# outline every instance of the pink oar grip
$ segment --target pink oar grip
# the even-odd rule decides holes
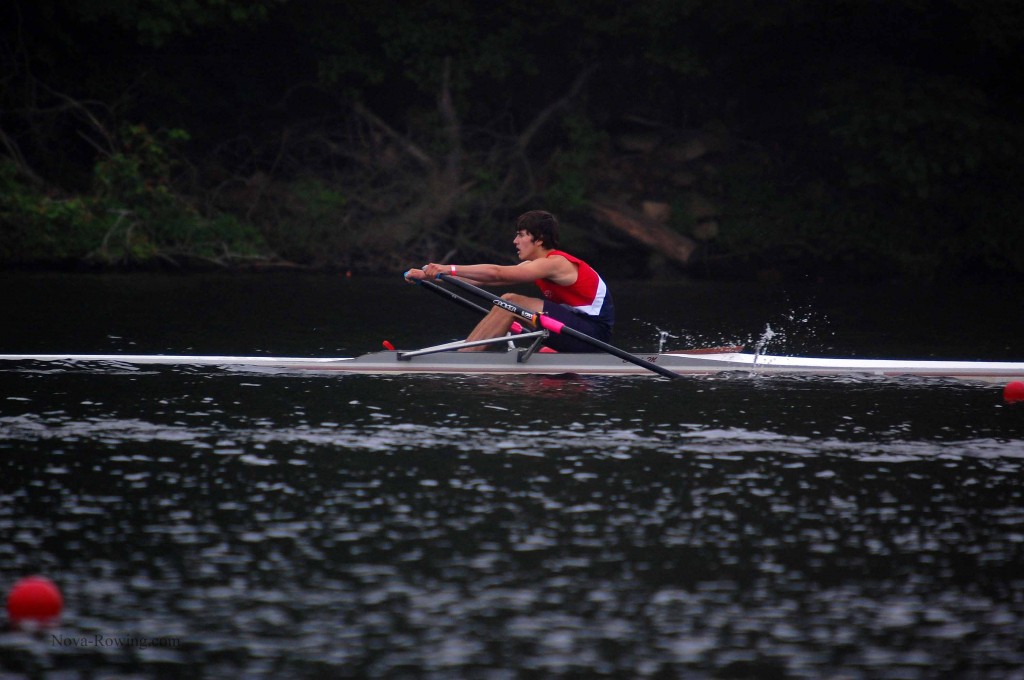
[[[517,334],[523,332],[523,328],[521,324],[517,322],[513,322],[510,328],[511,331]]]
[[[540,325],[544,328],[556,334],[560,334],[564,324],[543,314],[537,314],[540,321]]]

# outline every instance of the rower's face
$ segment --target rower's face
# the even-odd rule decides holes
[[[540,246],[534,239],[530,233],[524,230],[519,230],[513,242],[521,260],[528,260],[537,250]]]

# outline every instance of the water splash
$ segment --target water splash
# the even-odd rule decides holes
[[[769,348],[775,353],[819,353],[828,346],[823,340],[827,336],[834,336],[829,320],[817,310],[809,307],[794,307],[772,314],[767,320],[762,331],[751,334],[725,330],[717,334],[684,329],[670,331],[642,319],[632,319],[654,336],[658,352],[707,347],[743,345],[754,348],[756,356],[770,353]]]
[[[737,340],[736,336],[728,336],[724,335],[714,336],[707,334],[693,332],[683,329],[678,332],[672,332],[661,328],[654,324],[638,319],[633,320],[641,326],[646,326],[652,329],[656,342],[658,353],[709,347],[744,344],[743,340]]]
[[[755,348],[755,364],[759,356],[775,353],[815,354],[827,349],[827,343],[823,342],[824,336],[834,335],[827,318],[823,316],[816,310],[804,308],[805,309],[791,309],[774,316],[765,323],[764,330],[749,339],[747,343]]]
[[[667,331],[658,329],[658,352],[661,353],[664,351],[667,340],[671,338],[675,338],[679,337],[672,334]]]
[[[765,329],[755,344],[755,353],[754,364],[756,365],[760,356],[762,356],[767,345],[774,339],[780,335],[772,329],[771,324],[766,324]]]

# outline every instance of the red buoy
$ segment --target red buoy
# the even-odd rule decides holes
[[[1024,382],[1019,381],[1015,381],[1007,384],[1004,389],[1004,400],[1008,403],[1012,403],[1024,401]]]
[[[12,588],[7,598],[7,609],[10,620],[15,623],[29,621],[42,624],[48,623],[54,620],[60,615],[63,605],[63,599],[59,590],[52,581],[42,576],[31,576],[20,579]]]

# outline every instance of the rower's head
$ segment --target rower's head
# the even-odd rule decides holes
[[[550,250],[559,248],[559,230],[557,218],[549,212],[540,210],[533,210],[522,214],[517,218],[516,225],[517,234],[526,233],[533,237],[534,242],[545,249]]]

